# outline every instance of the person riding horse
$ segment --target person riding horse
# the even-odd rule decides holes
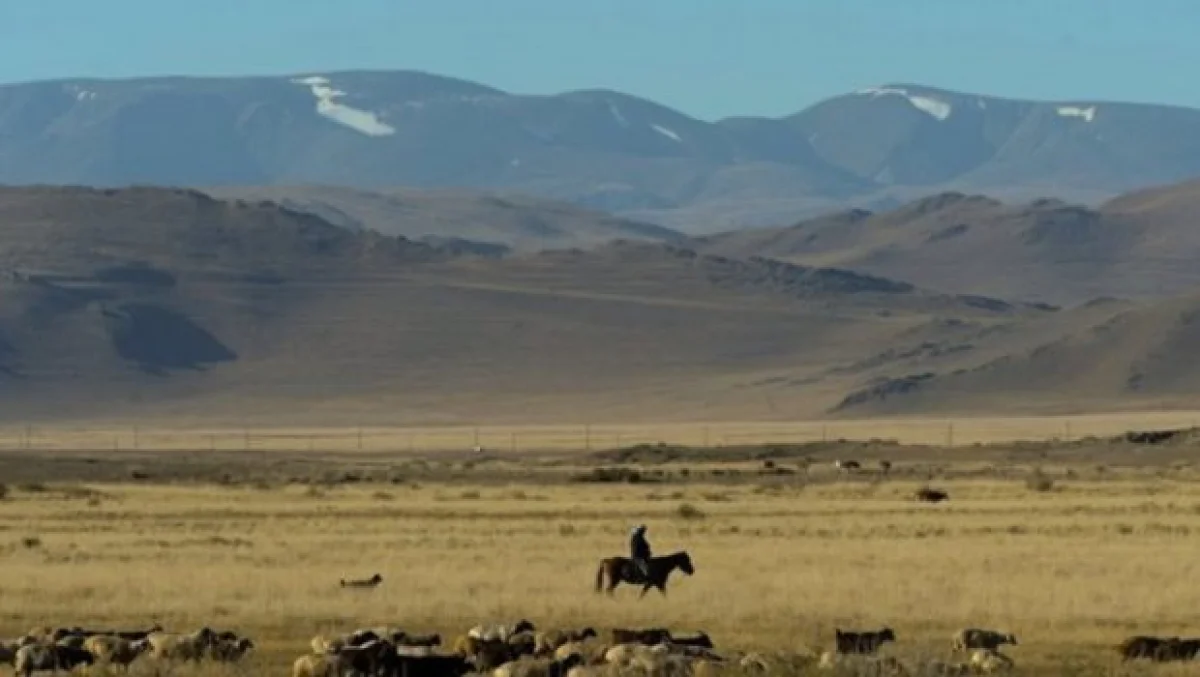
[[[633,528],[631,532],[631,559],[636,569],[640,574],[643,580],[647,580],[649,576],[649,560],[651,557],[651,548],[645,536],[646,526],[642,524]]]

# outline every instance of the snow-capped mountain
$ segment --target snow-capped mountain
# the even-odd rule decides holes
[[[834,97],[786,118],[737,117],[709,123],[643,99],[600,89],[546,96],[513,94],[467,81],[412,71],[368,72],[357,71],[262,77],[50,81],[0,86],[0,183],[244,185],[319,183],[352,186],[474,187],[528,193],[600,208],[694,232],[746,225],[791,222],[812,212],[847,206],[877,207],[946,189],[1019,197],[1047,195],[1087,200],[1104,198],[1126,190],[1200,176],[1200,111],[1175,107],[1093,101],[1030,102],[967,94],[908,84],[881,84]]]

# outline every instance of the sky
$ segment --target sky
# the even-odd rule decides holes
[[[645,97],[707,121],[733,115],[788,115],[829,96],[883,83],[914,83],[981,94],[1038,99],[1112,100],[1200,106],[1200,90],[1192,73],[1200,62],[1200,0],[0,0],[0,83],[76,77],[131,77],[153,75],[280,75],[354,69],[414,69],[471,80],[515,93],[542,94],[603,87]]]

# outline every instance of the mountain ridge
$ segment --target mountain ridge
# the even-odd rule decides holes
[[[950,190],[1030,198],[1046,195],[1095,203],[1127,190],[1200,176],[1200,111],[1179,106],[1070,99],[1048,102],[998,98],[900,82],[858,89],[782,117],[734,116],[707,122],[647,99],[604,89],[579,89],[544,96],[511,93],[476,82],[421,71],[343,70],[239,77],[68,78],[0,86],[0,184],[53,183],[117,186],[138,183],[193,186],[319,184],[363,188],[464,188],[521,193],[573,203],[697,234],[736,226],[775,224],[839,208],[877,204]]]
[[[936,193],[884,211],[849,209],[799,221],[787,226],[737,230],[692,238],[692,245],[700,251],[733,256],[762,256],[809,265],[831,265],[905,280],[933,289],[1071,305],[1099,297],[1124,297],[1147,300],[1178,295],[1200,288],[1200,278],[1191,262],[1200,254],[1200,240],[1191,224],[1200,203],[1200,181],[1193,180],[1128,192],[1095,207],[1046,197],[1023,203],[1005,203],[986,195],[957,192]]]

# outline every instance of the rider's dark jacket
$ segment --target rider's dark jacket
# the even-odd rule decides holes
[[[651,556],[651,549],[643,533],[636,532],[632,535],[630,544],[631,550],[631,558],[635,560],[648,560]]]

